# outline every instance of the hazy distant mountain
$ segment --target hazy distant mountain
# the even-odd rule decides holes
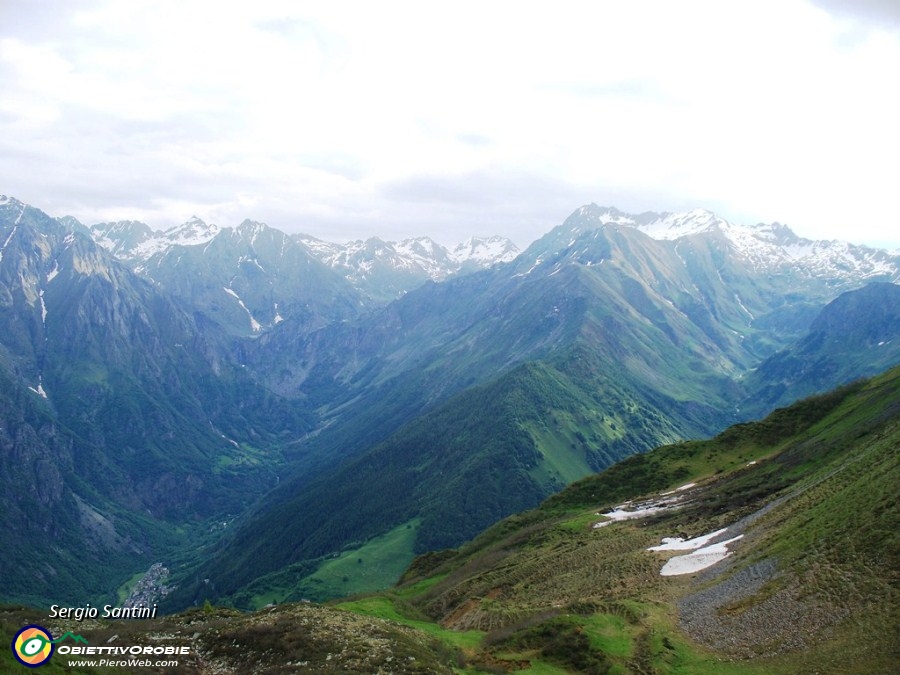
[[[154,253],[137,268],[140,273],[154,280],[160,287],[206,315],[235,335],[257,336],[288,318],[296,319],[296,326],[308,331],[357,315],[365,306],[365,299],[341,276],[322,264],[304,247],[282,232],[260,223],[247,220],[237,227],[220,229],[204,243],[171,244]]]
[[[119,259],[133,263],[139,267],[155,254],[165,251],[170,246],[188,246],[204,244],[208,242],[218,233],[220,228],[213,224],[208,224],[195,216],[184,223],[164,231],[154,231],[146,224],[136,221],[124,221],[101,223],[90,226],[89,231],[96,242],[111,252]]]
[[[767,359],[747,377],[744,383],[750,393],[746,406],[750,415],[790,403],[802,397],[826,391],[857,378],[875,375],[900,363],[900,285],[882,282],[870,284],[860,289],[844,293],[827,305],[812,323],[806,335]]]
[[[732,254],[759,272],[806,278],[835,288],[858,285],[861,280],[900,281],[900,255],[886,251],[835,240],[814,241],[798,237],[787,226],[779,224],[738,225],[730,223],[703,209],[681,214],[647,212],[636,216],[623,213],[613,208],[605,208],[592,205],[580,208],[567,222],[571,222],[570,232],[593,228],[600,224],[613,224],[634,227],[656,240],[685,241],[699,237],[715,239],[728,246]],[[565,229],[558,234],[565,236]]]
[[[365,299],[340,276],[324,266],[303,246],[287,235],[264,224],[247,220],[235,228],[220,228],[195,218],[161,233],[135,221],[97,224],[89,229],[95,241],[131,267],[136,273],[151,279],[166,291],[202,313],[231,334],[253,336],[258,335],[288,317],[296,316],[306,328],[315,328],[356,315],[365,304]]]
[[[278,241],[279,252],[270,251],[268,257],[274,260],[285,253],[281,245],[287,238],[293,242],[291,255],[297,256],[297,244],[320,262],[339,273],[366,299],[382,303],[392,300],[427,281],[440,281],[459,273],[467,273],[512,260],[519,252],[510,240],[501,237],[471,238],[450,250],[426,237],[411,238],[400,242],[386,242],[374,237],[367,240],[336,244],[305,235],[288,235],[262,224],[247,221],[237,228],[223,228],[194,217],[183,224],[164,231],[155,231],[145,224],[135,221],[124,221],[94,224],[88,230],[95,241],[138,272],[155,278],[172,274],[160,268],[171,265],[170,248],[179,247],[176,256],[179,262],[187,252],[191,265],[201,264],[203,254],[223,255],[208,246],[222,231],[247,232],[254,224]],[[258,332],[274,325],[277,316],[286,316],[267,305],[256,309],[264,315],[259,320],[248,306],[248,317],[251,332]],[[291,274],[303,261],[278,261],[276,267],[266,271],[271,285],[280,285],[278,274]],[[252,248],[258,236],[250,233],[251,242],[243,244],[242,262],[256,259],[257,254]],[[232,234],[232,246],[237,245]]]
[[[520,252],[513,242],[506,238],[497,236],[487,238],[473,237],[455,246],[450,252],[452,258],[462,266],[471,265],[482,267],[489,267],[501,262],[508,262],[514,259]]]
[[[472,272],[514,259],[519,251],[511,241],[502,237],[472,238],[449,250],[427,237],[407,239],[400,242],[386,242],[377,238],[340,244],[328,243],[308,236],[299,236],[298,240],[308,247],[322,262],[343,274],[357,288],[370,297],[385,302],[394,299],[427,281],[442,281],[455,274]]]
[[[533,267],[560,259],[587,265],[639,265],[632,270],[661,293],[660,302],[671,302],[718,341],[739,342],[738,351],[749,351],[755,358],[766,357],[789,340],[801,337],[822,307],[841,293],[872,281],[900,282],[900,257],[885,251],[834,241],[811,241],[796,237],[785,225],[738,226],[728,223],[707,211],[699,210],[684,214],[626,214],[612,208],[589,205],[576,210],[565,222],[534,243],[516,260],[521,274],[528,274]],[[659,241],[659,254],[633,263],[627,247],[616,250],[604,242],[630,231],[637,231]]]

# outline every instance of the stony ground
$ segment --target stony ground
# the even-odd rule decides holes
[[[680,626],[695,640],[711,648],[739,658],[770,656],[808,648],[815,642],[826,639],[831,628],[847,616],[847,612],[831,604],[823,604],[804,590],[794,575],[788,578],[779,573],[776,559],[768,558],[736,570],[733,559],[722,562],[697,575],[692,581],[696,590],[677,601]],[[777,499],[731,526],[717,539],[721,540],[745,534],[755,522],[795,495]],[[752,534],[741,543],[745,546],[752,546]]]

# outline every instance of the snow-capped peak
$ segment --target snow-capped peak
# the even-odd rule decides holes
[[[450,252],[451,258],[460,264],[470,261],[487,266],[503,262],[508,262],[514,259],[520,252],[513,242],[508,239],[496,235],[489,238],[473,237],[455,246]]]
[[[122,260],[137,260],[146,261],[155,254],[175,245],[188,246],[206,243],[219,232],[218,226],[207,223],[195,216],[183,224],[172,227],[164,231],[153,230],[146,224],[136,221],[120,221],[94,224],[89,229],[94,240]]]
[[[4,195],[0,195],[0,208],[6,208],[12,211],[18,210],[19,212],[18,217],[21,217],[27,207],[26,204],[12,197]]]
[[[456,274],[475,271],[513,259],[519,251],[512,242],[501,237],[478,238],[474,237],[450,250],[428,237],[416,237],[397,242],[384,241],[376,237],[339,244],[335,244],[304,235],[294,237],[324,264],[338,271],[356,287],[374,297],[389,299],[410,290],[427,280],[440,281]]]
[[[414,256],[425,256],[431,258],[442,257],[446,257],[446,250],[427,236],[410,238],[401,241],[393,246],[399,253]]]
[[[214,237],[219,231],[219,227],[214,224],[208,224],[196,216],[193,217],[181,225],[170,228],[161,234],[167,245],[179,245],[186,246],[202,244],[206,243]]]
[[[776,271],[783,268],[790,268],[812,275],[835,280],[846,278],[878,278],[900,279],[900,262],[896,254],[838,241],[814,241],[799,237],[787,226],[779,223],[747,225],[734,224],[705,209],[697,209],[681,214],[650,212],[638,215],[629,215],[612,208],[592,204],[580,208],[567,221],[558,235],[573,239],[580,234],[607,225],[630,226],[658,241],[677,241],[683,238],[701,235],[717,235],[725,240],[737,256],[759,270]]]
[[[644,224],[636,224],[639,229],[652,238],[659,240],[670,240],[723,228],[728,224],[706,209],[696,209],[687,213],[679,214],[662,214],[657,220]]]

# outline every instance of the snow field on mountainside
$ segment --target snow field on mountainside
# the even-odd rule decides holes
[[[713,532],[686,540],[678,537],[664,537],[661,544],[647,549],[649,551],[661,552],[674,551],[692,551],[686,554],[672,557],[664,564],[660,571],[661,576],[674,576],[694,573],[707,568],[719,562],[732,554],[727,548],[745,535],[741,534],[726,540],[710,544],[711,541],[725,534],[729,528],[723,528]]]

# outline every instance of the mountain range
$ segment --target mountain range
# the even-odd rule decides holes
[[[86,226],[4,197],[0,201],[0,363],[2,407],[3,518],[12,524],[3,560],[4,600],[84,602],[127,591],[139,572],[160,561],[173,571],[164,602],[173,609],[212,600],[245,607],[298,598],[324,599],[389,585],[418,554],[459,545],[507,515],[532,508],[573,482],[658,445],[709,436],[801,397],[886,368],[899,362],[896,301],[900,256],[840,242],[810,242],[780,225],[735,226],[707,212],[630,215],[594,205],[585,206],[521,253],[502,238],[475,240],[450,250],[426,239],[329,244],[250,221],[223,229],[195,219],[163,233],[132,221]],[[327,575],[330,561],[372,556],[386,560],[365,582]]]
[[[520,252],[513,242],[502,237],[472,238],[449,249],[426,237],[413,238],[398,242],[386,242],[376,237],[340,244],[328,242],[302,234],[290,236],[248,219],[236,228],[221,228],[193,216],[189,221],[164,231],[155,231],[145,224],[133,221],[99,223],[88,228],[93,239],[138,273],[166,285],[170,266],[186,254],[192,257],[183,263],[187,268],[198,263],[197,255],[206,260],[225,255],[229,257],[228,265],[221,272],[235,274],[245,268],[255,275],[270,275],[284,283],[283,277],[302,272],[307,276],[314,263],[293,259],[289,256],[309,257],[340,274],[367,301],[388,302],[426,281],[440,281],[456,274],[474,271],[512,260]],[[250,332],[259,332],[262,326],[248,310]],[[279,313],[266,307],[267,327],[273,326]],[[74,218],[65,218],[70,226],[80,225]],[[254,286],[260,286],[260,279],[250,277]],[[317,287],[315,281],[307,280],[310,286]],[[287,247],[289,258],[283,260]]]

